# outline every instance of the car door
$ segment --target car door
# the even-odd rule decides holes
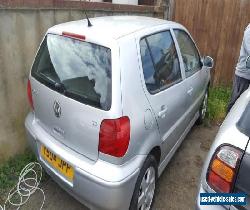
[[[143,73],[143,84],[146,96],[156,117],[161,138],[163,143],[162,148],[163,156],[167,155],[176,143],[187,126],[185,121],[186,103],[186,87],[183,83],[183,72],[181,72],[180,64],[175,45],[170,30],[168,30],[148,35],[140,40],[140,49]]]
[[[194,42],[190,36],[186,31],[179,29],[174,29],[174,33],[179,46],[179,49],[182,56],[181,61],[182,61],[186,79],[187,90],[186,94],[188,98],[188,103],[189,117],[191,121],[194,116],[198,111],[204,96],[204,94],[208,84],[209,73],[207,68],[203,66],[199,52]]]

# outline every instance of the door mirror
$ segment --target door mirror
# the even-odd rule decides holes
[[[248,56],[246,62],[246,68],[250,69],[250,56]]]
[[[209,56],[205,56],[203,59],[203,65],[206,67],[211,68],[209,69],[213,68],[214,64],[214,62],[213,58],[212,58]]]

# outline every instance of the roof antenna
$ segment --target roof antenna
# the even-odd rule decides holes
[[[88,27],[89,27],[93,26],[90,21],[85,10],[84,11],[85,15],[88,22]]]
[[[90,21],[86,12],[86,11],[83,7],[82,5],[82,8],[85,14],[86,18],[88,22],[88,27],[89,27],[93,26]],[[81,6],[82,4],[82,0],[80,0]]]

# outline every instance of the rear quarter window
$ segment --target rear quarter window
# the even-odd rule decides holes
[[[78,40],[58,35],[48,34],[42,43],[32,68],[31,75],[40,82],[52,89],[66,96],[88,105],[105,110],[109,110],[111,106],[111,94],[112,90],[111,79],[112,74],[111,67],[111,49],[99,45]]]

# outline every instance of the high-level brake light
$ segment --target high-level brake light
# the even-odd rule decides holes
[[[62,35],[68,37],[77,39],[81,40],[85,40],[87,38],[83,35],[76,34],[74,33],[66,32],[62,32]]]

